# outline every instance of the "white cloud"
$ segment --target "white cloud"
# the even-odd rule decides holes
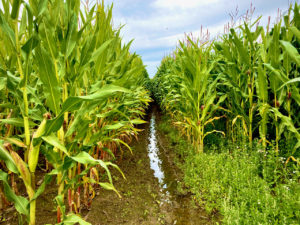
[[[171,35],[165,35],[160,37],[152,38],[144,34],[145,35],[137,36],[137,37],[133,43],[133,48],[138,49],[151,49],[164,48],[175,49],[175,48],[181,39],[182,41],[185,37],[185,33],[183,32],[178,32],[178,33]],[[228,21],[222,21],[221,23],[206,27],[203,27],[202,34],[206,34],[208,28],[208,30],[211,38],[213,38],[220,34],[224,33],[224,24]],[[200,28],[196,30],[191,30],[186,32],[187,34],[191,34],[194,36],[193,37],[197,38],[201,36],[201,28]],[[161,54],[167,52],[163,51],[160,51]]]
[[[156,8],[170,9],[174,9],[178,8],[183,9],[194,9],[197,7],[202,7],[206,6],[220,2],[220,0],[155,0],[153,4],[153,6],[158,7]]]

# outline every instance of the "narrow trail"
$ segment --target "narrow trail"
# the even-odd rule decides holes
[[[115,182],[115,186],[121,194],[123,198],[119,199],[113,192],[101,190],[99,194],[94,200],[92,204],[91,210],[86,217],[88,221],[95,225],[99,224],[103,225],[110,224],[114,225],[123,224],[146,224],[144,225],[171,224],[190,225],[213,224],[204,211],[196,208],[192,203],[191,196],[187,195],[181,195],[177,188],[181,175],[180,170],[175,166],[172,151],[167,148],[168,144],[168,139],[157,131],[157,127],[160,120],[160,115],[155,105],[152,110],[148,115],[146,119],[148,123],[142,126],[143,131],[139,135],[139,140],[132,143],[134,155],[131,155],[129,151],[125,152],[120,167],[128,180],[124,180],[118,173],[114,173]]]

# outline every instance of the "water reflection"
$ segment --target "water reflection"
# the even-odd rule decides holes
[[[177,182],[176,167],[170,163],[168,156],[164,148],[164,144],[159,133],[156,129],[156,125],[157,121],[156,115],[158,115],[156,109],[154,109],[151,115],[150,123],[149,127],[148,146],[148,156],[150,160],[150,167],[154,172],[154,176],[158,179],[160,186],[159,198],[160,205],[162,210],[167,210],[169,216],[171,215],[167,224],[187,225],[212,224],[206,218],[204,212],[194,209],[191,203],[191,199],[187,196],[178,195]]]
[[[161,161],[158,155],[159,151],[156,133],[155,123],[156,119],[154,114],[152,112],[150,123],[150,131],[149,140],[148,151],[148,155],[150,159],[150,165],[152,170],[154,170],[154,176],[158,179],[160,184],[162,184],[164,179],[164,173],[161,168]]]

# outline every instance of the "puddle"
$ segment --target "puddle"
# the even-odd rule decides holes
[[[200,211],[193,207],[192,201],[190,196],[186,196],[180,195],[177,189],[178,183],[177,178],[178,180],[177,173],[178,169],[173,163],[165,149],[168,143],[163,143],[163,139],[160,134],[157,130],[157,126],[158,120],[159,115],[155,107],[152,112],[149,126],[148,139],[148,156],[150,160],[150,166],[154,173],[155,178],[159,181],[160,189],[159,195],[161,204],[160,205],[162,211],[166,211],[170,214],[171,218],[171,224],[182,224],[186,225],[203,224],[210,224],[208,219],[205,215],[205,211],[201,210]]]
[[[170,194],[168,190],[168,185],[167,181],[169,177],[166,177],[165,174],[163,167],[163,163],[162,159],[163,157],[161,149],[159,148],[158,135],[156,128],[156,121],[155,110],[151,115],[150,123],[149,128],[149,137],[148,152],[148,156],[150,160],[150,168],[154,171],[154,175],[158,180],[160,187],[160,199],[161,205],[165,203],[171,203],[170,196]]]
[[[161,165],[161,161],[158,155],[159,153],[158,142],[157,137],[156,126],[156,118],[154,114],[155,113],[152,113],[150,121],[150,130],[149,139],[148,152],[148,156],[150,159],[150,166],[153,171],[154,169],[154,175],[158,180],[160,184],[163,184],[164,177],[164,173],[162,170]],[[164,189],[167,186],[163,186]]]

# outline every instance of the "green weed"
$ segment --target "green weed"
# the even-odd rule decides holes
[[[184,171],[184,181],[190,192],[194,193],[197,204],[203,207],[210,213],[217,211],[222,215],[222,222],[225,224],[297,224],[300,220],[300,214],[299,210],[300,206],[299,166],[295,164],[291,167],[287,168],[285,164],[286,158],[276,156],[274,149],[270,149],[267,154],[259,144],[254,145],[254,150],[252,150],[246,145],[238,144],[222,143],[217,146],[211,146],[206,150],[204,154],[196,154],[192,146],[186,142],[183,138],[179,138],[179,132],[170,126],[170,120],[165,120],[160,124],[159,129],[167,135],[171,144],[174,140],[178,140],[173,148],[179,156],[184,158],[182,168]]]

